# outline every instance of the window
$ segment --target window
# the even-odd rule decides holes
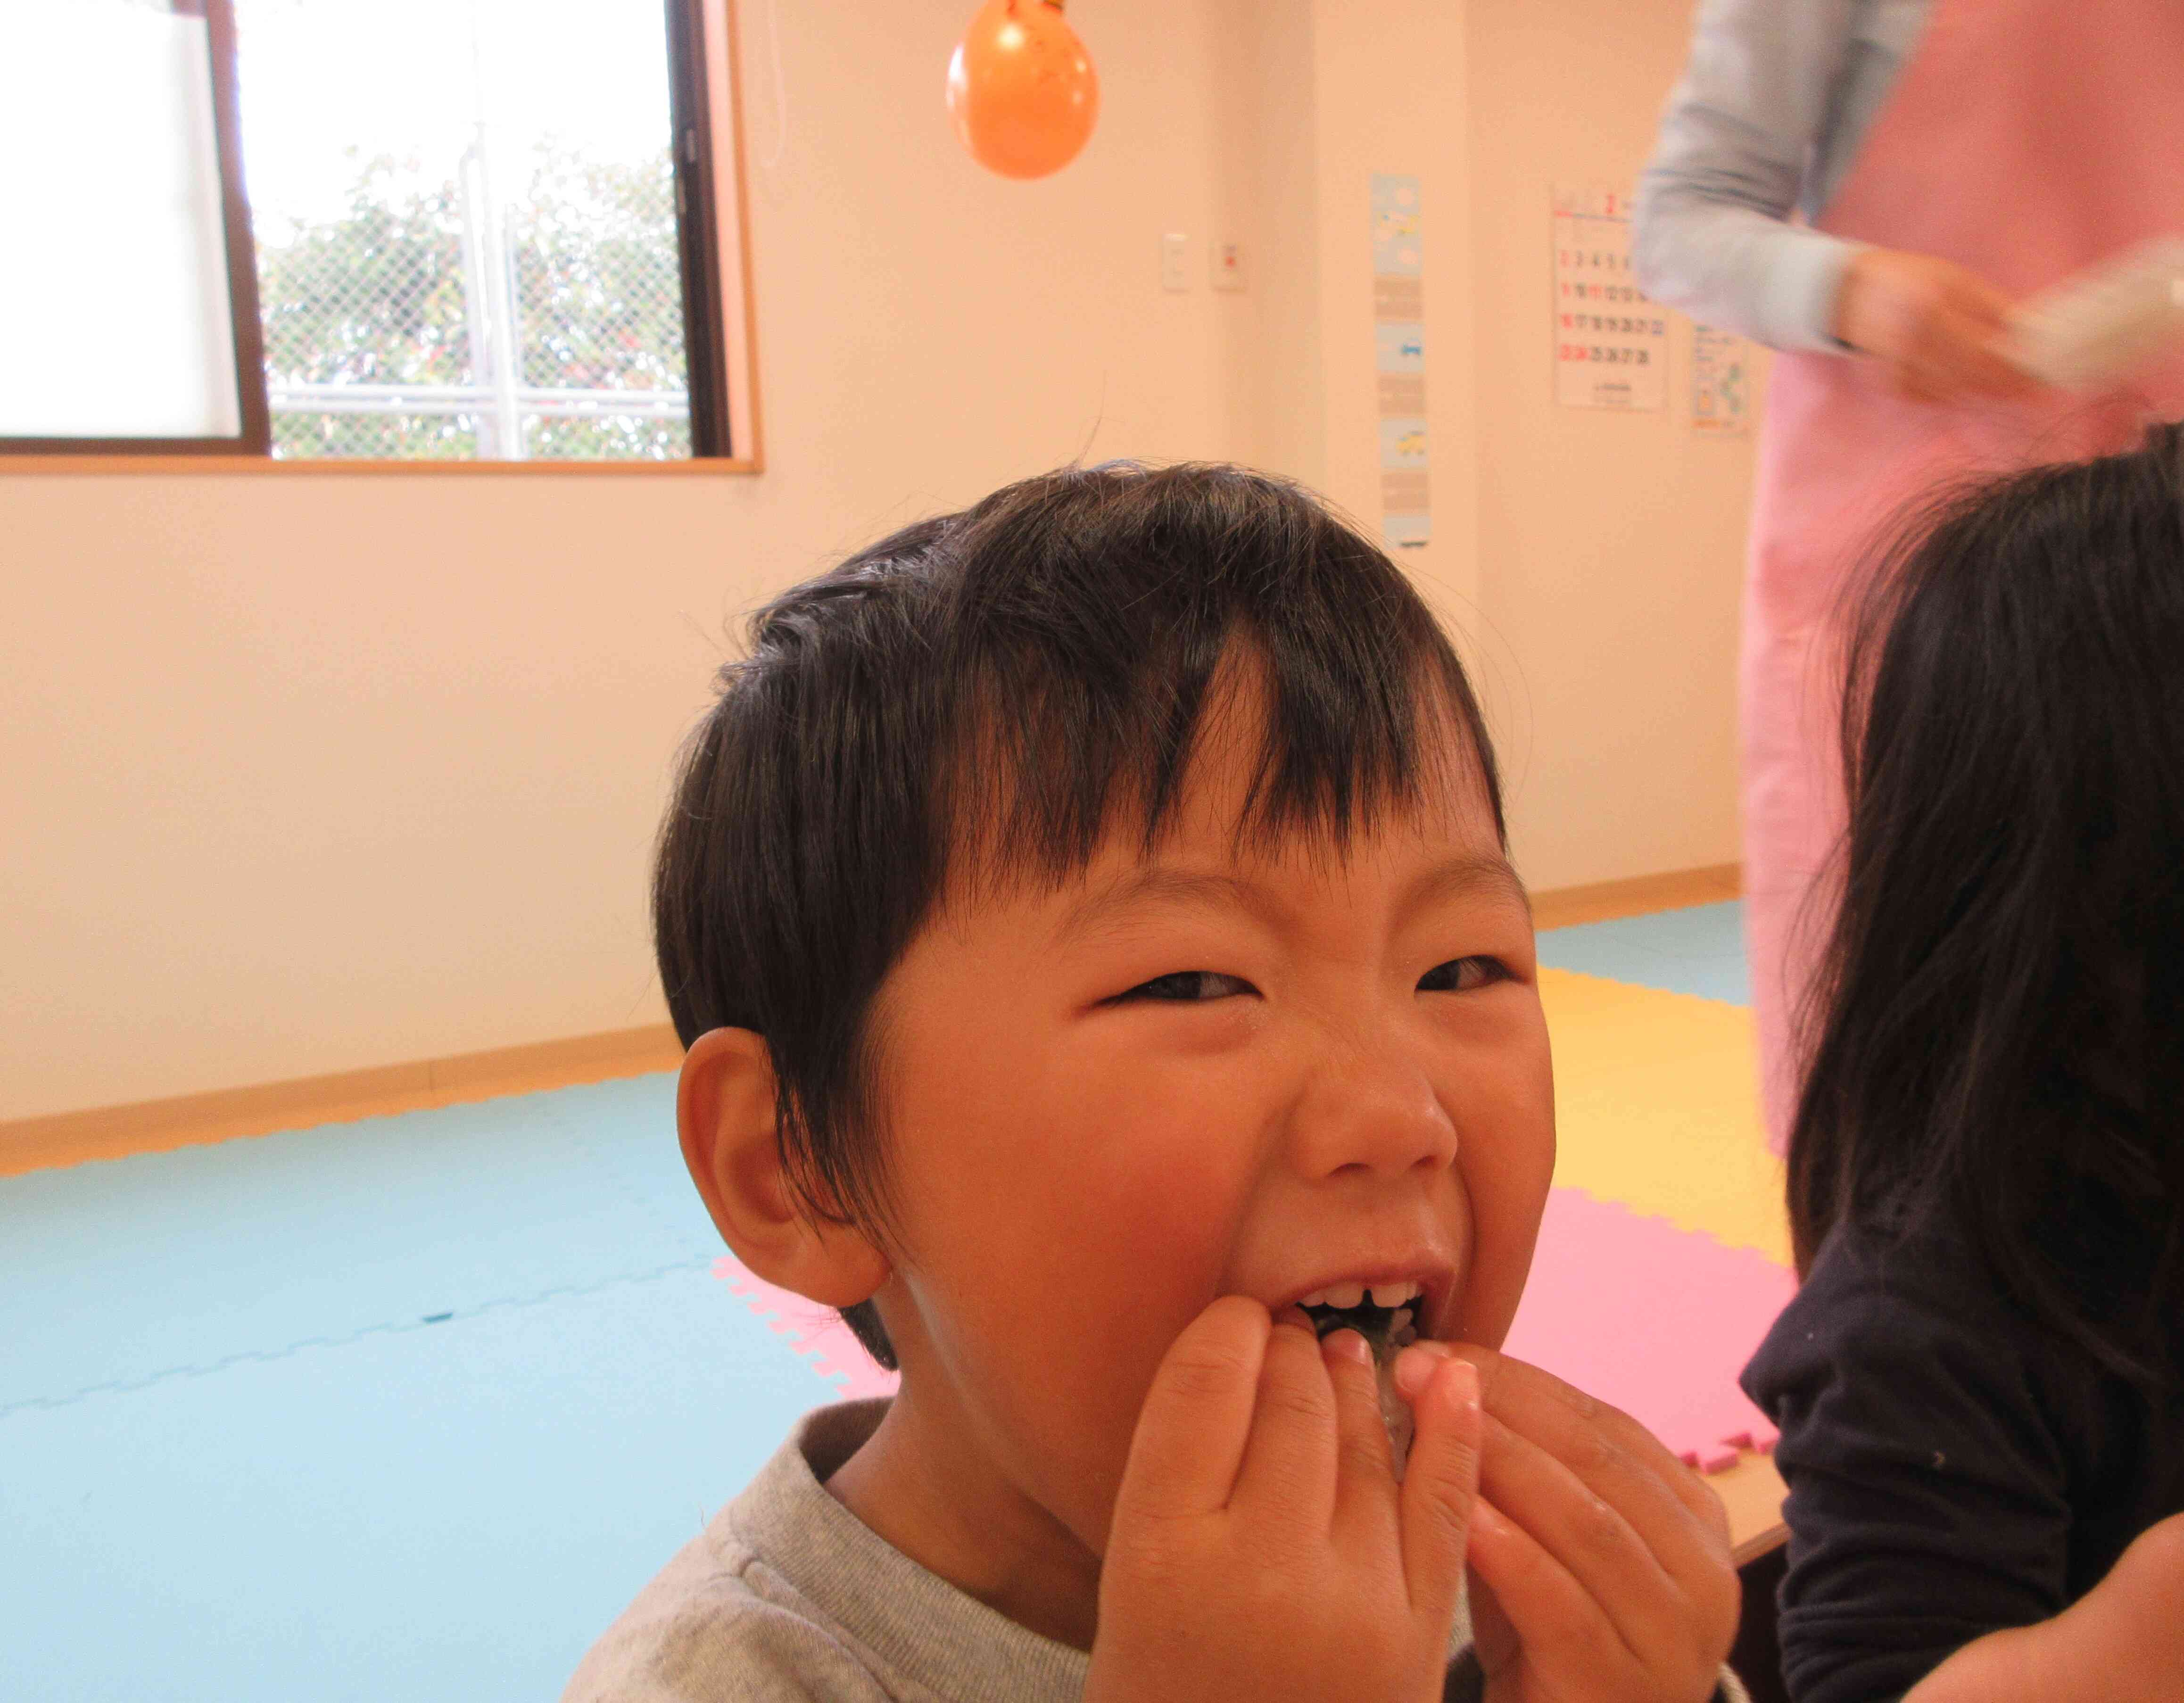
[[[70,3],[10,6],[0,73],[0,223],[8,235],[9,263],[0,268],[0,322],[14,329],[8,376],[0,386],[0,440],[31,451],[78,448],[263,452],[266,439],[263,384],[251,381],[258,338],[248,221],[242,207],[232,82],[220,73],[234,53],[226,9],[130,0],[70,0]]]
[[[72,264],[0,287],[29,297],[8,323],[63,323],[31,386],[9,386],[0,422],[11,449],[224,449],[290,460],[676,460],[750,454],[749,406],[731,382],[730,357],[743,355],[741,267],[724,265],[716,153],[733,163],[733,112],[718,96],[726,80],[727,0],[80,0],[36,7],[37,40],[8,81],[45,104],[16,140],[65,164],[52,181],[0,189]]]

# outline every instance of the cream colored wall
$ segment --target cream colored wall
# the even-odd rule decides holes
[[[1548,402],[1546,184],[1552,174],[1634,171],[1684,43],[1680,7],[1520,0],[1106,0],[1072,8],[1103,74],[1102,124],[1081,161],[1039,186],[1006,184],[968,166],[940,118],[939,74],[969,0],[826,8],[744,0],[744,81],[768,470],[760,478],[162,476],[0,477],[0,791],[8,811],[0,917],[0,1120],[626,1027],[661,1016],[644,936],[644,868],[674,743],[701,705],[736,613],[887,527],[1073,456],[1241,457],[1296,472],[1375,519],[1366,181],[1377,170],[1424,179],[1436,541],[1411,564],[1433,599],[1478,637],[1514,782],[1517,844],[1528,876],[1550,887],[1732,858],[1730,680],[1744,450],[1689,441],[1681,421],[1558,413]],[[1243,296],[1159,289],[1156,239],[1166,230],[1245,240],[1252,277]],[[777,17],[788,105],[780,147],[767,25]],[[1579,120],[1557,116],[1574,57],[1592,91]],[[1563,470],[1596,451],[1605,482],[1573,487]]]
[[[1251,298],[1159,289],[1158,233],[1212,234],[1256,170],[1223,91],[1249,0],[1103,0],[1078,19],[1104,75],[1105,118],[1080,162],[1039,186],[1001,182],[968,164],[942,115],[941,75],[968,0],[830,7],[744,1],[747,113],[768,470],[760,478],[0,477],[0,789],[8,817],[0,907],[0,1119],[416,1059],[656,1021],[642,901],[647,858],[672,747],[700,705],[735,613],[883,528],[1077,455],[1238,456]],[[767,19],[778,18],[788,133],[777,158]]]
[[[1689,11],[1681,0],[1470,0],[1468,82],[1475,237],[1479,582],[1488,691],[1509,775],[1513,849],[1533,886],[1552,888],[1734,861],[1739,855],[1734,778],[1736,620],[1752,444],[1698,439],[1689,428],[1690,324],[1673,317],[1669,410],[1630,415],[1557,406],[1552,393],[1550,192],[1554,181],[1631,183],[1650,153],[1662,104],[1688,50]]]
[[[1370,524],[1379,513],[1368,225],[1369,177],[1377,170],[1418,175],[1424,207],[1433,543],[1400,559],[1460,636],[1503,750],[1517,860],[1535,888],[1568,886],[1730,862],[1738,856],[1734,776],[1736,623],[1751,444],[1699,440],[1689,431],[1689,324],[1674,319],[1671,409],[1663,415],[1613,415],[1557,408],[1552,399],[1549,193],[1556,179],[1634,180],[1688,45],[1688,13],[1678,1],[1424,0],[1405,6],[1362,6],[1351,0],[1264,0],[1247,82],[1257,93],[1261,214],[1268,252],[1255,311],[1264,331],[1251,445],[1259,461],[1311,481]]]
[[[1252,447],[1260,463],[1306,481],[1374,531],[1381,515],[1370,238],[1370,180],[1378,172],[1418,177],[1424,219],[1428,424],[1434,528],[1429,545],[1400,552],[1400,559],[1444,617],[1463,633],[1479,624],[1468,126],[1465,117],[1466,0],[1425,0],[1407,6],[1359,5],[1352,0],[1263,0],[1256,73],[1261,92],[1260,217],[1269,255],[1257,309],[1264,326]]]

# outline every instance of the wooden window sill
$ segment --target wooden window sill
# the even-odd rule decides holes
[[[248,454],[0,454],[0,475],[270,475],[281,476],[750,476],[764,471],[760,458],[696,458],[673,461],[483,460],[376,459],[339,458],[281,459]]]

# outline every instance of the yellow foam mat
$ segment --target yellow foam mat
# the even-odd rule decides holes
[[[1759,1114],[1752,1013],[1739,1006],[1543,966],[1539,982],[1553,1047],[1559,1145],[1554,1182],[1713,1236],[1726,1245],[1754,1249],[1786,1266],[1791,1261],[1780,1160],[1767,1151]]]

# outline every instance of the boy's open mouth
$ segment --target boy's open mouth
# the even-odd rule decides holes
[[[1356,1330],[1371,1348],[1376,1363],[1386,1362],[1396,1350],[1418,1339],[1414,1321],[1423,1291],[1419,1283],[1408,1280],[1381,1284],[1339,1283],[1301,1297],[1297,1304],[1310,1319],[1321,1340],[1337,1329]]]
[[[1375,1365],[1380,1414],[1388,1434],[1393,1473],[1399,1482],[1404,1475],[1412,1432],[1412,1411],[1394,1385],[1394,1362],[1400,1350],[1418,1339],[1415,1322],[1424,1304],[1424,1285],[1414,1280],[1401,1279],[1370,1284],[1352,1281],[1337,1283],[1300,1297],[1295,1304],[1306,1315],[1320,1340],[1340,1329],[1355,1330],[1368,1344]]]

